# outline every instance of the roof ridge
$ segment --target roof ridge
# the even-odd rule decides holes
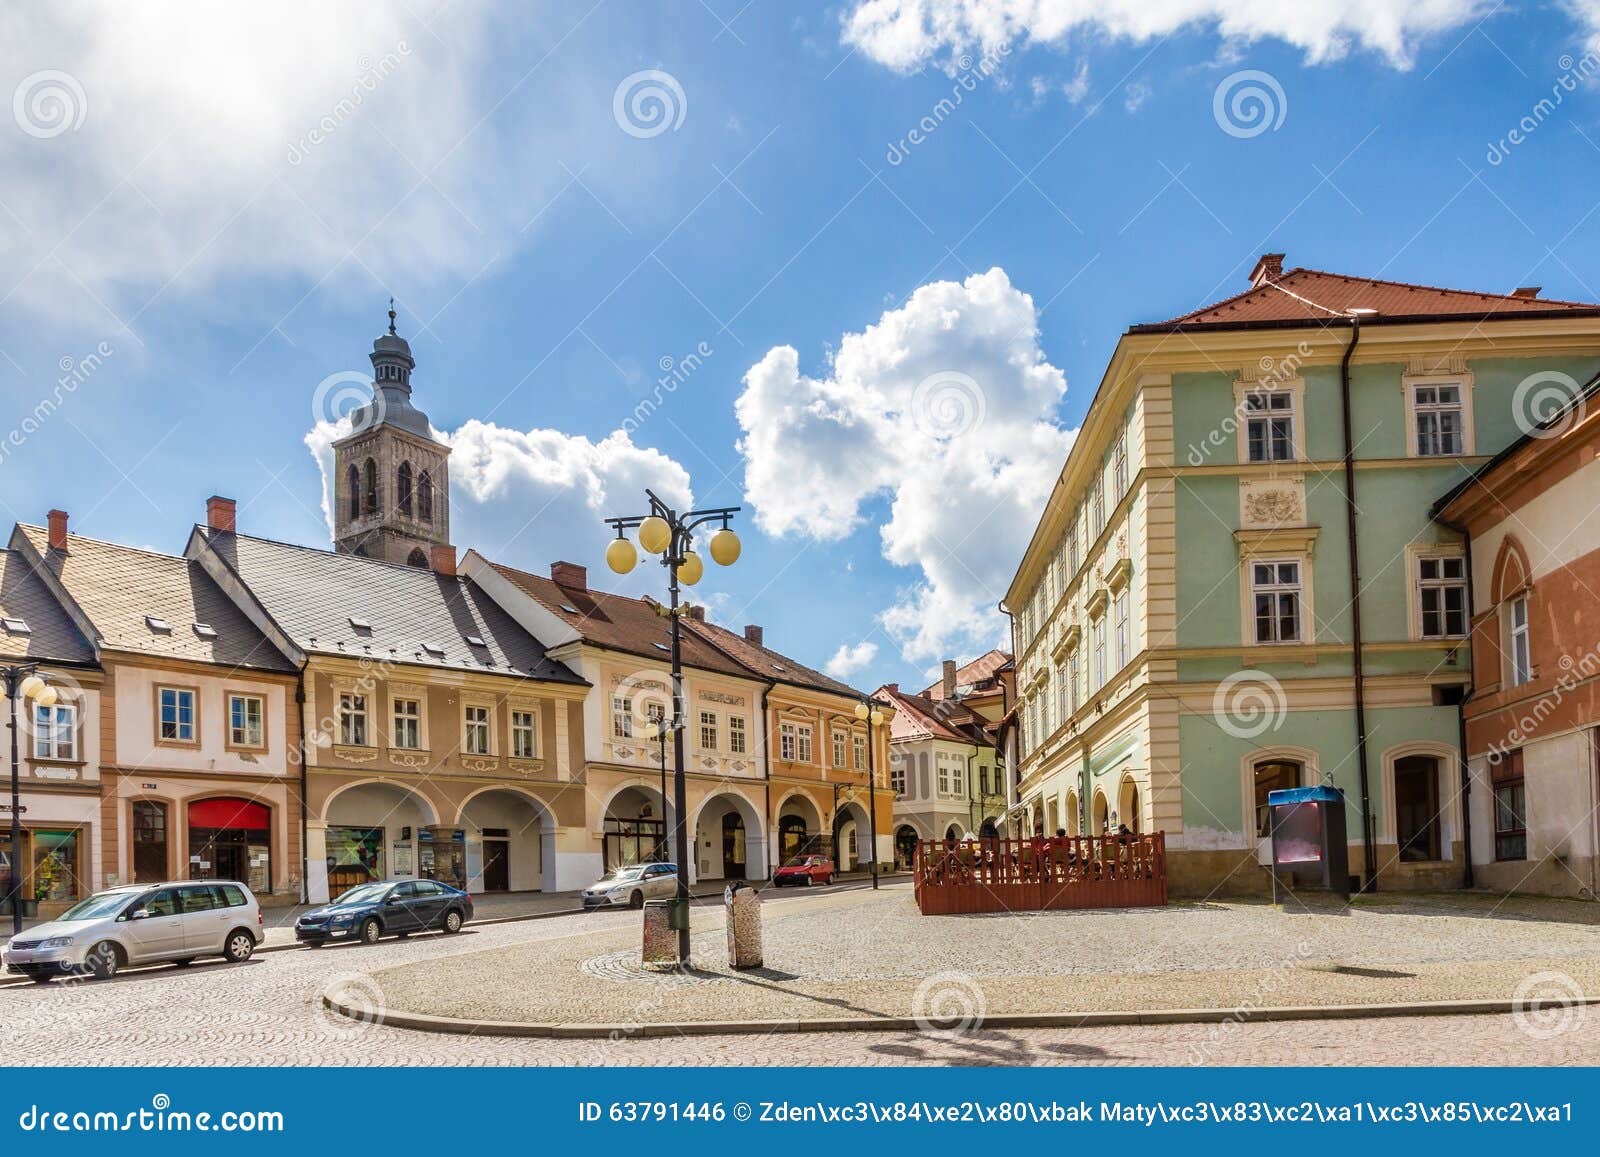
[[[421,568],[410,564],[375,558],[275,539],[265,536],[236,532],[222,531],[203,523],[196,523],[196,528],[207,533],[208,538],[213,534],[219,536],[225,535],[340,559],[346,559],[356,563],[392,568],[413,574],[433,576],[437,578],[455,578],[466,582],[468,575],[443,575],[429,568]]]
[[[181,554],[171,554],[146,547],[140,547],[104,539],[100,539],[74,532],[68,532],[69,541],[73,539],[166,560],[188,564],[191,560]],[[17,524],[26,530],[40,531],[48,536],[48,528],[31,523],[21,522]]]
[[[1480,290],[1464,289],[1376,277],[1340,273],[1308,267],[1295,267],[1277,279],[1283,280],[1295,273],[1312,273],[1320,276],[1337,277],[1349,281],[1358,281],[1434,292],[1485,297],[1503,300],[1536,301],[1542,304],[1583,308],[1592,308],[1600,304],[1600,302],[1584,302],[1565,299],[1541,298],[1521,298],[1512,293],[1496,293]]]

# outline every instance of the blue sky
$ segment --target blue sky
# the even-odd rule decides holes
[[[769,642],[862,684],[920,680],[944,654],[962,658],[1002,638],[997,601],[1120,332],[1241,290],[1258,254],[1285,250],[1290,264],[1498,292],[1537,283],[1547,296],[1600,301],[1596,107],[1593,10],[1574,5],[1390,4],[1370,18],[1319,2],[1243,17],[1210,0],[1176,1],[1158,17],[1122,0],[994,7],[885,1],[792,11],[729,0],[654,6],[609,1],[508,7],[202,8],[140,23],[116,7],[0,16],[0,88],[14,99],[0,130],[0,427],[0,515],[35,522],[59,505],[82,533],[177,552],[212,492],[238,498],[242,530],[325,545],[317,458],[318,383],[362,369],[392,293],[417,358],[416,401],[455,443],[456,543],[534,570],[562,557],[600,569],[604,514],[636,511],[648,483],[706,504],[743,504],[744,559],[701,584],[715,618],[764,624]],[[663,365],[699,362],[658,395]]]

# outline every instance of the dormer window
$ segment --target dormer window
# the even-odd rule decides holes
[[[151,615],[147,615],[146,620],[147,626],[152,632],[160,634],[171,634],[171,626],[166,620],[156,616]]]

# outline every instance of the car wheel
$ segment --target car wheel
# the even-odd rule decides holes
[[[813,885],[814,881],[813,877],[808,873],[803,877],[805,886],[809,887]]]
[[[103,941],[93,946],[85,956],[85,966],[96,980],[109,980],[115,975],[121,963],[120,951],[112,941]]]
[[[360,925],[360,938],[363,943],[370,944],[377,944],[382,934],[382,928],[377,918],[369,917]]]
[[[188,958],[183,958],[173,961],[174,965],[179,968],[187,968],[193,964],[195,958],[192,957]]]
[[[45,984],[49,983],[51,979],[51,975],[48,971],[40,970],[31,970],[24,973],[32,983],[39,984]]]
[[[253,935],[246,929],[240,928],[230,932],[224,944],[223,957],[228,963],[242,963],[250,959],[256,947]]]
[[[629,907],[633,909],[641,909],[644,905],[644,897],[642,891],[636,890],[629,896]]]
[[[320,948],[323,946],[324,942],[320,940],[309,940],[305,942],[307,947],[314,949]]]
[[[445,914],[442,926],[444,933],[451,934],[459,932],[463,924],[463,918],[461,912],[455,909],[448,909]]]

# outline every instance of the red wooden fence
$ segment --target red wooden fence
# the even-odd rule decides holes
[[[1164,905],[1167,901],[1164,832],[1143,835],[1045,838],[1018,840],[920,841],[914,864],[914,890],[919,909],[924,915]]]

